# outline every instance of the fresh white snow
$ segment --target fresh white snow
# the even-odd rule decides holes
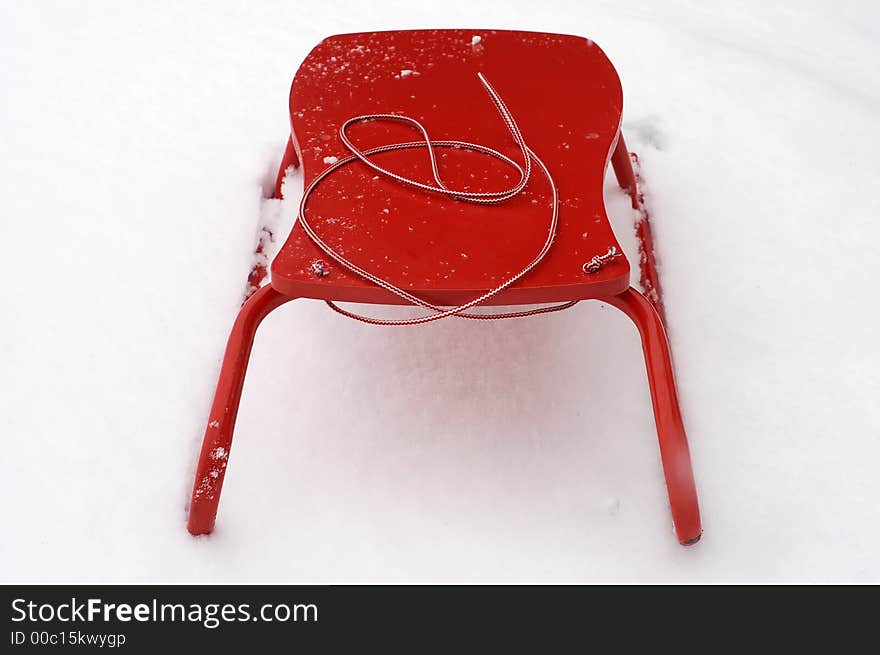
[[[880,354],[876,334],[880,311],[871,296],[880,268],[878,180],[880,9],[871,2],[506,2],[363,3],[160,3],[3,3],[0,8],[1,269],[6,289],[0,414],[2,418],[0,582],[758,582],[763,581],[880,582]],[[286,138],[289,80],[311,46],[332,33],[425,26],[464,27],[479,35],[494,27],[581,33],[600,43],[621,74],[625,98],[624,134],[643,160],[679,385],[706,531],[696,548],[682,549],[672,533],[640,348],[634,327],[614,309],[592,302],[555,315],[489,324],[450,320],[411,329],[381,329],[346,320],[315,301],[292,302],[269,317],[257,334],[215,534],[195,539],[185,531],[185,507],[226,338],[242,296],[258,238],[271,250],[287,233],[299,178],[288,180],[289,199],[267,202]],[[608,206],[632,259],[631,216],[625,198],[608,184]]]

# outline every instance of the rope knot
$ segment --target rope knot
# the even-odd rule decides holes
[[[595,274],[609,261],[614,258],[620,256],[620,253],[615,246],[611,246],[605,254],[595,256],[583,265],[582,269],[585,274]]]

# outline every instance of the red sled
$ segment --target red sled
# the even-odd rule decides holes
[[[508,128],[479,86],[483,75],[501,93],[531,149],[541,157],[558,191],[558,221],[550,250],[531,271],[481,304],[513,306],[598,300],[614,306],[630,317],[640,331],[675,534],[682,545],[697,543],[702,531],[691,460],[678,402],[647,212],[639,186],[636,156],[628,152],[621,131],[622,89],[614,67],[596,43],[582,37],[519,31],[417,30],[337,35],[324,40],[310,52],[294,78],[290,94],[291,133],[277,179],[275,196],[281,198],[281,183],[288,168],[302,165],[305,188],[348,153],[339,128],[355,115],[408,115],[430,130],[432,139],[490,145],[515,157]],[[455,307],[487,293],[500,279],[529,259],[545,228],[549,191],[538,177],[518,196],[496,206],[474,205],[427,194],[376,174],[360,160],[325,178],[309,199],[309,223],[334,249],[431,306]],[[189,509],[188,530],[195,535],[213,531],[249,356],[258,324],[275,308],[296,298],[376,304],[403,304],[402,298],[329,258],[298,220],[272,263],[270,280],[245,302],[231,330],[199,460]],[[610,160],[619,185],[627,190],[640,217],[636,229],[640,244],[639,263],[643,292],[630,287],[630,266],[611,228],[603,201],[604,173]],[[510,168],[458,147],[447,147],[435,157],[450,188],[499,188],[510,184]],[[364,122],[349,132],[363,152],[413,140],[413,126],[389,120]],[[431,178],[423,149],[378,151],[374,161],[411,178]],[[265,269],[252,272],[251,283],[258,287]]]

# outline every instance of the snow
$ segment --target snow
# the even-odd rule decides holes
[[[3,360],[0,581],[13,582],[806,582],[880,582],[880,396],[877,304],[869,297],[880,267],[877,193],[880,89],[875,73],[880,16],[876,3],[524,2],[373,3],[368,17],[353,0],[300,7],[282,2],[213,5],[210,12],[170,2],[161,9],[125,3],[4,3],[1,8],[0,196],[3,200],[1,267],[6,290]],[[329,33],[428,26],[487,30],[493,27],[584,33],[602,46],[621,74],[626,100],[624,127],[630,148],[640,153],[654,226],[680,391],[704,516],[704,541],[684,550],[672,535],[638,337],[624,315],[597,302],[535,319],[484,323],[450,320],[412,329],[380,329],[345,320],[318,302],[296,301],[273,314],[262,326],[252,357],[215,534],[191,538],[183,527],[194,467],[225,342],[265,225],[281,240],[291,213],[269,196],[288,127],[287,94],[292,73],[311,47]],[[632,216],[622,195],[608,186],[608,204],[624,248],[633,257]]]

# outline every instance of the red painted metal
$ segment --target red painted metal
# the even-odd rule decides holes
[[[206,534],[212,532],[231,446],[233,433],[248,363],[257,327],[272,310],[293,299],[267,285],[261,288],[248,299],[242,307],[234,324],[228,341],[200,455],[189,509],[188,528],[192,534]]]
[[[268,273],[266,246],[274,240],[275,236],[268,227],[262,226],[254,251],[254,262],[248,276],[245,294],[245,301],[261,287]],[[273,198],[282,199],[282,185],[286,174],[289,168],[299,168],[299,161],[291,138],[289,138],[274,184]]]
[[[291,136],[288,140],[276,179],[273,198],[282,199],[282,184],[287,171],[290,167],[298,168],[300,164],[298,156]]]
[[[516,158],[515,147],[476,78],[482,71],[504,98],[529,143],[552,171],[561,199],[558,235],[548,256],[526,277],[493,299],[493,304],[529,304],[599,298],[621,309],[636,323],[642,336],[655,416],[676,532],[682,544],[694,543],[700,536],[699,512],[687,444],[679,411],[658,294],[649,301],[629,285],[629,264],[623,256],[611,260],[594,274],[584,274],[584,263],[618,245],[605,213],[602,190],[605,169],[611,160],[620,185],[628,190],[643,218],[638,229],[643,242],[641,280],[659,294],[646,210],[620,129],[623,94],[614,68],[596,44],[580,37],[527,32],[451,30],[420,30],[341,35],[325,39],[308,55],[294,79],[290,96],[291,134],[274,190],[279,197],[285,170],[302,162],[306,185],[335,158],[347,155],[336,130],[350,116],[383,112],[407,114],[424,123],[433,138],[482,143]],[[432,196],[386,181],[358,162],[338,170],[318,188],[309,203],[310,222],[324,239],[355,262],[430,302],[441,305],[461,304],[484,292],[528,261],[542,241],[549,208],[549,185],[536,178],[520,196],[499,206],[485,207]],[[297,223],[271,265],[271,282],[246,301],[230,335],[195,479],[188,528],[195,535],[212,531],[247,363],[257,325],[274,308],[296,297],[371,303],[399,303],[399,298],[327,261]],[[509,168],[463,150],[440,153],[443,176],[453,187],[485,191],[510,187]],[[414,139],[413,133],[397,123],[360,123],[350,134],[362,148]],[[380,163],[408,177],[430,179],[429,163],[423,150],[383,153]],[[316,275],[312,264],[321,260],[329,275]]]
[[[678,402],[669,347],[662,320],[657,310],[644,295],[631,288],[621,294],[607,298],[606,302],[618,308],[629,316],[639,329],[645,358],[655,420],[660,446],[661,455],[676,535],[682,544],[689,545],[699,540],[702,532],[697,495],[687,440]]]
[[[640,214],[635,226],[639,245],[640,283],[644,294],[652,304],[665,323],[665,312],[655,257],[650,219],[642,188],[638,156],[634,153],[629,153],[621,132],[612,157],[612,163],[619,185],[630,195],[632,207]]]

